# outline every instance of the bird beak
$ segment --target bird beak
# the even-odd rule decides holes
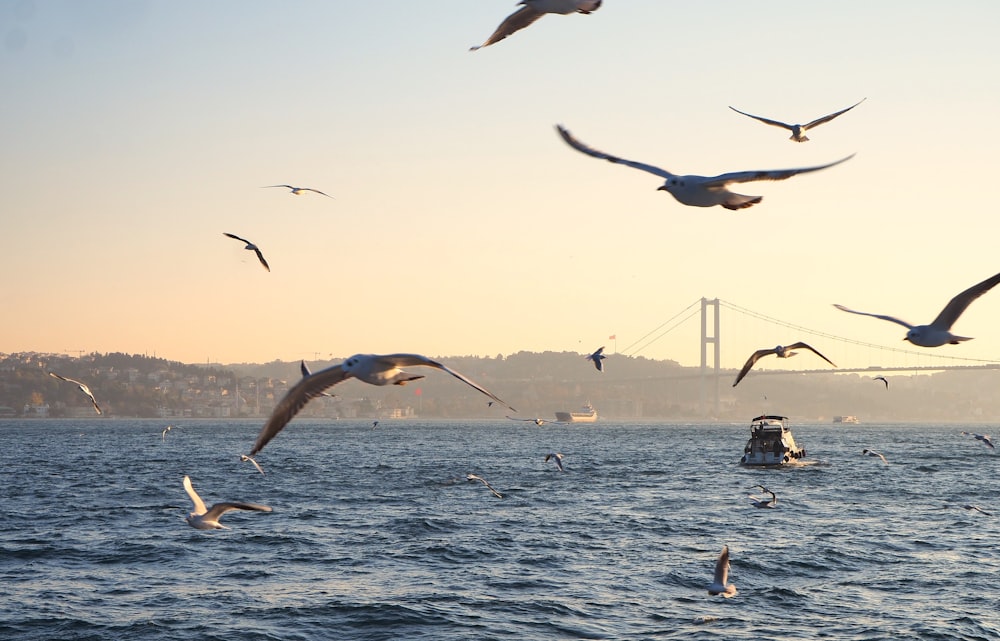
[[[657,188],[657,191],[666,191],[667,189],[666,185],[664,185]]]

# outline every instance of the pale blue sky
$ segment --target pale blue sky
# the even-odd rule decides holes
[[[614,333],[623,347],[702,296],[718,297],[796,324],[873,343],[902,347],[903,327],[835,311],[833,303],[928,323],[957,292],[999,271],[997,210],[991,190],[1000,138],[1000,49],[995,36],[1000,10],[997,2],[673,2],[669,0],[609,0],[593,15],[551,16],[491,47],[470,54],[516,6],[511,0],[184,2],[14,0],[0,2],[0,113],[5,129],[0,155],[0,263],[6,312],[0,321],[0,352],[73,350],[143,352],[183,361],[263,361],[370,352],[413,351],[437,356],[552,350],[590,351]],[[782,182],[743,185],[740,192],[765,196],[763,204],[738,212],[684,207],[661,191],[656,177],[589,158],[568,148],[553,131],[558,122],[598,149],[686,174],[815,165],[858,152],[843,166]],[[805,339],[842,365],[868,365],[872,356],[728,313],[723,316],[723,364],[735,368],[755,349]],[[977,340],[939,351],[972,358],[1000,358],[1000,291],[976,301],[954,329]],[[868,97],[865,103],[796,144],[782,131],[734,114],[727,106],[787,121],[807,121]],[[697,323],[683,336],[658,342],[642,355],[698,363]],[[224,230],[255,240],[273,267],[269,275]],[[258,188],[277,182],[317,187],[336,200]]]

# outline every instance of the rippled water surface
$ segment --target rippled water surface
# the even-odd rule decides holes
[[[261,421],[183,421],[162,440],[160,421],[0,421],[3,524],[0,530],[0,639],[431,639],[435,640],[502,639],[1000,639],[1000,505],[997,455],[960,431],[990,431],[984,426],[795,425],[791,428],[815,464],[795,469],[748,470],[737,465],[750,425],[604,422],[580,426],[494,421],[382,421],[374,431],[368,421],[295,421],[259,455],[266,477],[237,457],[251,446]],[[206,502],[241,500],[269,504],[273,513],[230,512],[222,520],[231,530],[197,531],[181,520],[191,507],[180,481],[187,473]],[[738,595],[728,600],[706,595],[716,558],[728,543]],[[778,509],[755,509],[746,498],[761,483],[778,494]],[[467,472],[483,476],[505,496],[498,500],[482,484],[465,481]],[[565,473],[542,460],[553,449],[564,453]],[[860,454],[863,447],[882,451],[890,464]],[[961,508],[974,503],[995,517]]]

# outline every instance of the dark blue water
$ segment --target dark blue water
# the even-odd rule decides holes
[[[1000,639],[1000,498],[997,493],[1000,458],[961,430],[988,431],[984,426],[791,425],[816,464],[798,469],[750,470],[736,465],[749,431],[748,425],[599,424],[579,426],[494,422],[382,421],[374,432],[370,422],[294,422],[259,456],[267,477],[237,458],[253,441],[261,421],[182,422],[161,441],[162,421],[0,421],[0,495],[4,514],[0,534],[0,639],[151,639],[430,639],[437,640],[540,639]],[[242,500],[269,504],[273,513],[230,512],[222,519],[232,530],[197,531],[181,520],[191,507],[180,483],[187,473],[206,502]],[[716,557],[724,544],[730,545],[735,599],[707,596]],[[755,509],[745,497],[760,482],[778,494],[778,509]],[[482,475],[506,496],[498,500],[482,484],[465,481],[467,472]],[[565,474],[542,460],[551,449],[565,453]],[[866,447],[884,452],[890,464],[859,454]],[[973,503],[997,516],[964,510]]]

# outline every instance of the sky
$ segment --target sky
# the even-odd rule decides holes
[[[810,334],[723,308],[721,338],[722,366],[738,367],[754,349],[805,340],[842,366],[874,365],[882,355],[822,335],[905,349],[902,326],[834,310],[833,303],[926,324],[958,292],[1000,271],[998,207],[991,195],[1000,143],[1000,46],[995,37],[1000,5],[993,0],[845,2],[608,0],[592,15],[548,16],[496,45],[471,53],[515,7],[513,0],[262,1],[0,0],[0,71],[3,142],[0,146],[0,352],[127,352],[187,362],[237,363],[341,357],[356,353],[414,352],[436,356],[625,348],[702,297],[715,298],[818,333]],[[762,204],[740,211],[685,207],[661,191],[658,177],[577,154],[556,136],[556,123],[597,149],[687,175],[806,166],[858,154],[841,166],[779,182],[740,185],[740,193],[765,196]],[[1000,360],[1000,290],[977,299],[953,329],[976,340],[926,351],[971,359]],[[700,360],[698,316],[638,354],[695,366]],[[863,105],[812,132],[806,144],[727,108],[802,123],[864,99]],[[254,240],[272,266],[269,274],[225,231]],[[281,183],[319,188],[334,199],[260,187]]]

